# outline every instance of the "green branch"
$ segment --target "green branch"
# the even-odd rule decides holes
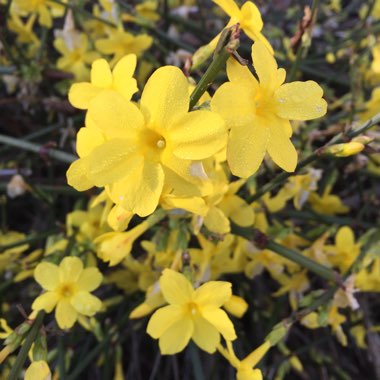
[[[336,283],[341,284],[342,280],[339,274],[333,270],[322,265],[295,251],[281,245],[268,238],[265,234],[256,229],[241,227],[231,222],[231,232],[236,235],[245,238],[253,243],[261,249],[267,249],[272,251],[285,258],[294,262],[325,279]]]
[[[42,145],[40,145],[16,138],[1,134],[0,135],[0,143],[4,143],[4,144],[12,146],[25,150],[40,154],[44,154],[49,157],[65,163],[71,163],[77,159],[77,157],[71,154],[55,149],[50,148],[46,148]]]
[[[223,31],[214,54],[214,58],[207,70],[198,83],[196,87],[192,93],[190,97],[190,104],[189,109],[192,110],[197,103],[201,97],[212,83],[217,75],[224,66],[231,55],[237,49],[239,45],[238,32],[239,31],[238,26],[235,25]]]
[[[13,365],[8,377],[8,380],[15,380],[19,379],[19,376],[22,370],[30,349],[32,345],[35,341],[42,325],[45,314],[45,311],[40,311],[37,315],[36,319],[33,321],[33,325],[30,330],[23,344],[21,349],[18,354],[15,362]]]

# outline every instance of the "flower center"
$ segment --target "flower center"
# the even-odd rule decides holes
[[[61,297],[65,298],[69,298],[73,296],[74,292],[74,286],[71,284],[62,284],[59,289],[58,291],[61,296]]]
[[[189,302],[191,303],[188,303],[188,311],[191,316],[191,317],[195,318],[195,317],[199,316],[199,309],[197,304],[193,302]]]
[[[165,138],[154,130],[149,128],[145,128],[140,134],[140,148],[143,153],[145,157],[151,157],[151,159],[157,160],[161,153],[163,152],[167,145]]]

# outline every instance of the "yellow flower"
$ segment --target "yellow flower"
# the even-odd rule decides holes
[[[365,292],[365,291],[370,292],[380,292],[380,258],[376,258],[367,268],[363,268],[355,277],[355,284],[359,290]]]
[[[224,356],[237,371],[236,378],[238,380],[263,380],[261,369],[254,368],[266,354],[271,347],[269,339],[262,344],[254,350],[247,356],[243,360],[239,360],[236,355],[233,348],[231,341],[226,341],[227,349],[220,345],[217,348],[220,353]]]
[[[286,171],[290,172],[294,171],[297,164],[297,153],[290,140],[292,133],[292,128],[289,120],[307,120],[317,118],[326,114],[327,103],[322,99],[323,91],[315,81],[284,83],[286,73],[284,69],[278,69],[276,61],[261,42],[256,42],[252,48],[252,54],[253,64],[259,79],[259,83],[248,68],[231,59],[227,62],[227,73],[230,81],[222,85],[216,92],[211,102],[212,110],[220,113],[226,121],[230,131],[227,149],[227,159],[232,173],[240,177],[248,177],[257,171],[267,151],[276,164]]]
[[[365,103],[365,111],[364,111],[359,114],[360,116],[360,120],[364,122],[369,119],[376,115],[378,113],[380,105],[380,87],[376,87],[378,88],[373,89],[371,94],[371,98]],[[380,57],[379,56],[379,60],[380,62]]]
[[[67,173],[68,183],[78,190],[83,191],[94,186],[105,187],[113,202],[141,216],[146,216],[152,213],[158,204],[164,185],[175,188],[177,183],[184,187],[180,180],[192,183],[199,182],[201,178],[193,174],[193,160],[200,160],[210,157],[225,146],[226,134],[224,121],[218,114],[204,110],[188,112],[189,103],[188,86],[186,78],[179,68],[166,66],[157,70],[148,81],[142,95],[139,108],[114,91],[105,90],[91,102],[86,119],[86,127],[79,131],[77,139],[77,149],[80,159],[72,164]]]
[[[59,327],[63,329],[72,327],[76,321],[79,315],[93,316],[101,307],[101,301],[96,297],[89,293],[101,285],[102,276],[98,269],[94,267],[83,269],[83,262],[77,257],[65,257],[61,262],[59,266],[46,262],[40,263],[36,268],[34,274],[35,279],[46,292],[36,298],[32,305],[32,310],[44,310],[49,313],[56,307],[55,316]]]
[[[15,247],[7,249],[0,253],[0,274],[4,270],[10,270],[10,265],[14,263],[22,253],[28,249],[29,245],[24,243],[23,245],[19,245]],[[26,235],[22,233],[14,231],[9,231],[4,234],[0,231],[0,246],[15,243],[22,240],[26,239]]]
[[[12,2],[11,13],[23,16],[28,15],[31,13],[38,14],[38,18],[40,25],[50,28],[52,27],[52,17],[61,17],[64,13],[65,7],[59,4],[52,2],[48,0],[15,0]],[[62,2],[66,3],[68,0],[63,0]]]
[[[260,12],[256,5],[250,1],[245,2],[240,9],[234,0],[214,0],[212,1],[222,8],[231,18],[227,26],[231,26],[239,22],[241,29],[246,33],[248,37],[254,41],[261,41],[265,46],[272,55],[273,53],[273,49],[269,42],[263,35],[261,31],[263,27],[263,23]]]
[[[342,226],[338,231],[335,237],[335,245],[326,245],[326,251],[328,254],[329,259],[332,264],[336,266],[343,272],[349,269],[354,262],[356,258],[359,254],[361,245],[360,243],[355,243],[355,237],[353,232],[351,228],[347,226]]]
[[[159,339],[159,346],[162,354],[174,354],[183,350],[191,339],[203,350],[210,353],[215,352],[220,340],[220,333],[227,340],[235,340],[236,336],[233,325],[224,311],[219,308],[232,296],[230,283],[219,281],[211,281],[204,284],[195,290],[185,276],[170,269],[165,269],[160,279],[160,285],[163,296],[169,305],[159,309],[153,315],[148,324],[147,333],[155,339]]]
[[[337,195],[330,194],[331,190],[331,186],[327,186],[322,196],[315,192],[311,193],[308,200],[313,210],[320,214],[331,215],[347,213],[349,209],[341,200]]]
[[[93,51],[89,51],[88,42],[88,38],[85,34],[81,33],[79,34],[75,34],[73,38],[66,40],[62,38],[56,38],[53,43],[55,48],[62,56],[56,61],[57,68],[74,74],[76,80],[87,80],[89,70],[86,64],[91,64],[95,59],[99,58],[99,53]]]
[[[51,373],[48,364],[43,360],[39,360],[37,361],[33,361],[27,369],[24,376],[24,380],[50,380],[51,378]]]
[[[108,261],[110,266],[116,265],[129,255],[132,249],[133,244],[135,240],[148,230],[153,224],[162,219],[165,214],[161,211],[154,214],[133,228],[125,232],[108,232],[96,238],[94,242],[97,244],[97,255],[103,260],[107,262]]]
[[[33,28],[36,17],[35,15],[30,16],[25,22],[15,13],[11,13],[11,17],[8,21],[8,26],[10,30],[17,34],[17,42],[21,44],[21,43],[25,43],[29,44],[34,45],[33,48],[36,49],[40,44],[39,40],[33,31]]]
[[[75,235],[76,240],[79,242],[90,242],[98,236],[110,230],[106,225],[102,225],[101,221],[101,217],[103,212],[103,208],[100,204],[95,207],[89,207],[87,211],[81,210],[75,210],[67,214],[66,218],[67,234],[69,236]]]
[[[143,34],[135,36],[127,32],[122,29],[109,29],[109,34],[108,38],[99,39],[95,43],[96,49],[102,53],[108,55],[113,55],[113,58],[110,64],[112,66],[118,61],[126,54],[134,54],[138,57],[146,50],[151,46],[153,40],[149,35]]]
[[[256,5],[250,1],[245,2],[241,8],[238,7],[234,0],[212,0],[219,6],[230,16],[230,20],[224,29],[231,27],[236,24],[246,33],[248,37],[254,41],[260,41],[267,49],[269,53],[273,55],[274,53],[273,49],[271,45],[261,32],[263,27],[263,23],[260,12]],[[222,34],[220,33],[207,44],[201,47],[195,52],[192,58],[192,68],[193,70],[197,68],[209,58],[216,48]]]
[[[136,55],[130,54],[123,57],[115,66],[112,72],[107,61],[103,59],[97,59],[92,63],[91,74],[91,83],[88,82],[76,83],[71,86],[68,97],[71,104],[75,107],[81,109],[88,109],[90,101],[94,99],[98,95],[105,89],[110,89],[120,93],[128,102],[134,93],[138,91],[137,87],[137,83],[133,76],[136,66]]]

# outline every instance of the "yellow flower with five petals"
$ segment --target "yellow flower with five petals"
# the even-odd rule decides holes
[[[290,139],[293,131],[289,120],[309,120],[323,116],[326,112],[327,104],[322,98],[323,92],[322,88],[314,81],[300,82],[300,81],[284,84],[286,73],[284,69],[279,69],[275,60],[263,43],[257,41],[252,48],[252,59],[259,81],[253,76],[248,68],[231,59],[227,62],[227,73],[230,82],[223,84],[216,92],[211,102],[212,110],[220,113],[226,121],[230,130],[227,148],[227,159],[231,170],[234,175],[245,178],[255,173],[258,169],[267,151],[276,164],[286,171],[291,172],[295,170],[297,163],[297,153]]]
[[[231,283],[220,281],[211,281],[204,284],[195,290],[191,284],[184,275],[170,269],[165,269],[159,281],[162,294],[169,305],[159,309],[152,316],[147,327],[147,333],[155,339],[159,339],[159,346],[162,354],[174,354],[182,351],[191,339],[203,350],[210,353],[214,353],[220,342],[220,333],[227,340],[231,341],[237,338],[232,323],[225,312],[219,308],[232,297]]]
[[[91,83],[87,82],[76,83],[71,86],[68,97],[71,104],[75,107],[81,109],[88,109],[90,101],[92,100],[104,90],[107,89],[113,90],[123,95],[126,100],[129,101],[134,93],[138,91],[136,79],[132,78],[135,70],[137,58],[133,53],[125,56],[117,63],[112,71],[108,63],[105,59],[97,59],[92,63],[91,74]]]
[[[78,315],[92,316],[101,309],[102,302],[96,297],[89,293],[98,288],[103,279],[102,275],[98,269],[94,267],[84,269],[82,261],[77,257],[65,257],[61,262],[59,266],[48,262],[41,262],[36,268],[34,274],[35,280],[47,291],[35,299],[32,305],[32,310],[44,310],[49,313],[55,308],[55,316],[59,327],[63,329],[71,328],[78,318]]]
[[[86,127],[80,130],[77,137],[77,151],[81,158],[72,164],[67,173],[69,184],[81,191],[91,188],[92,186],[105,187],[112,201],[141,216],[146,216],[152,213],[157,206],[165,184],[175,188],[176,179],[186,180],[189,184],[200,181],[200,177],[194,174],[193,165],[194,161],[206,159],[224,147],[226,142],[226,132],[224,120],[216,113],[205,110],[189,111],[188,82],[181,70],[173,66],[165,66],[155,71],[148,81],[142,94],[139,108],[114,91],[105,90],[91,102],[86,119]]]

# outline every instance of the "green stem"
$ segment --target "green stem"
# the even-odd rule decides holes
[[[45,311],[40,311],[37,315],[36,319],[34,320],[33,325],[30,330],[14,363],[8,377],[8,380],[15,380],[19,379],[19,376],[22,370],[30,349],[36,338],[43,323],[43,320],[45,315]]]
[[[64,336],[59,336],[58,339],[58,363],[59,379],[62,380],[66,380],[66,376],[65,359],[65,349]]]
[[[257,230],[250,228],[241,227],[231,222],[231,232],[236,235],[240,236],[252,242],[262,249],[268,249],[296,263],[314,273],[330,281],[337,283],[342,283],[338,273],[322,265],[295,251],[285,247],[271,240],[264,234]]]
[[[233,27],[226,29],[222,34],[218,43],[217,49],[215,51],[214,58],[207,70],[200,80],[190,97],[190,104],[189,109],[192,110],[197,103],[201,97],[212,83],[219,72],[223,67],[226,63],[231,54],[236,50],[239,44],[239,40],[234,37],[234,33],[233,31],[237,28],[234,25]]]
[[[71,154],[54,149],[45,149],[44,146],[22,140],[5,135],[0,134],[0,143],[2,143],[19,148],[25,150],[40,154],[43,153],[52,158],[65,163],[71,163],[77,159],[77,157]]]
[[[247,199],[247,202],[251,203],[261,198],[264,194],[273,190],[286,181],[290,177],[297,174],[300,170],[310,164],[319,159],[323,156],[325,148],[334,144],[342,143],[347,139],[351,139],[360,135],[365,132],[370,128],[380,122],[380,113],[379,113],[373,117],[362,124],[359,128],[351,130],[345,134],[344,133],[340,133],[331,139],[327,144],[320,148],[300,162],[297,166],[294,172],[283,172],[275,177],[275,178],[260,188],[261,189]]]
[[[265,244],[265,248],[270,250],[296,263],[314,273],[326,279],[331,281],[341,283],[340,277],[338,273],[322,265],[295,251],[285,247],[273,241],[270,240]]]

